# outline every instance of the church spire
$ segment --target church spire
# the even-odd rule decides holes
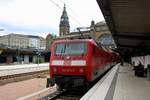
[[[66,9],[66,5],[64,4],[63,12],[62,13],[59,26],[59,35],[61,36],[67,34],[69,34],[70,29],[69,20]]]

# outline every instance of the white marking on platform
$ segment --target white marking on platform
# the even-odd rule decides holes
[[[113,80],[115,76],[118,71],[119,65],[121,64],[116,64],[118,65],[114,66],[114,68],[113,68],[100,80],[84,95],[80,100],[105,100],[106,96],[110,96],[106,94],[108,93],[111,86]]]
[[[33,93],[29,95],[18,98],[17,100],[25,100],[32,97],[42,93],[47,91],[51,88],[48,88],[41,90],[37,92]]]

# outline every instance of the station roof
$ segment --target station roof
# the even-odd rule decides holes
[[[127,49],[132,51],[136,48],[150,49],[150,8],[149,3],[150,5],[150,0],[97,0],[99,6],[108,25],[111,32],[118,47],[118,48],[122,48]]]

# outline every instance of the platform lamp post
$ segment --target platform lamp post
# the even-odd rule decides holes
[[[37,55],[37,63],[39,67],[39,58],[41,54],[39,50],[38,49],[36,53]]]
[[[17,57],[17,62],[21,63],[20,54],[19,48],[16,49]]]

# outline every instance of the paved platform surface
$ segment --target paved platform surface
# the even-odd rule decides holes
[[[7,85],[0,86],[0,100],[16,100],[21,97],[23,97],[29,95],[38,91],[40,91],[46,88],[46,78],[33,78],[35,79],[31,79],[18,82],[6,84]],[[45,94],[40,94],[35,97],[28,99],[25,100],[37,100],[37,98],[41,97]],[[55,88],[51,88],[49,91],[49,93],[56,91],[56,89]]]
[[[134,76],[133,66],[132,66],[129,64],[125,63],[124,66],[120,66],[119,70],[118,77],[115,89],[115,91],[114,95],[113,100],[150,100],[150,81],[149,81],[145,78],[138,77]]]

